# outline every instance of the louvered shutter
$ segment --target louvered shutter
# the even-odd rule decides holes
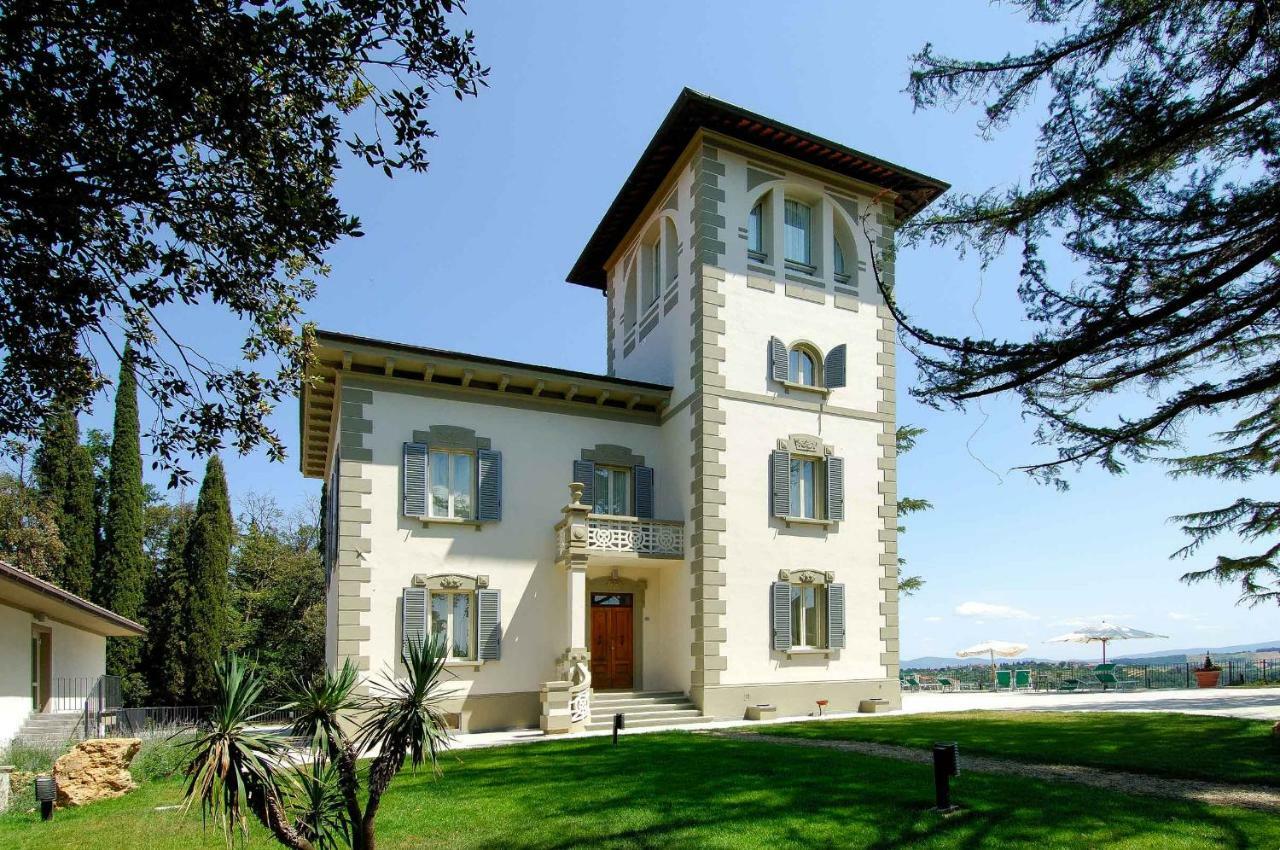
[[[639,518],[654,518],[654,471],[652,467],[644,466],[635,466],[634,471],[635,493],[635,515]]]
[[[582,503],[594,507],[594,491],[595,463],[590,461],[574,460],[573,465],[573,482],[582,483],[584,487],[582,498]]]
[[[840,457],[829,456],[826,460],[826,493],[827,519],[834,521],[843,521],[845,517],[844,490],[844,459]]]
[[[771,453],[771,501],[772,515],[780,517],[787,517],[790,513],[790,452],[777,450]]]
[[[833,649],[843,649],[845,645],[845,584],[834,583],[827,586],[828,640],[828,648]]]
[[[844,343],[833,348],[828,354],[824,362],[823,377],[825,387],[829,389],[846,387],[846,371],[847,347]]]
[[[481,449],[477,453],[478,479],[478,491],[477,520],[482,521],[500,521],[502,517],[502,455],[500,451]]]
[[[784,343],[778,337],[771,337],[769,344],[769,350],[772,376],[775,381],[786,381],[788,377],[789,358],[787,349]]]
[[[408,662],[410,641],[415,641],[420,645],[425,642],[427,633],[427,590],[423,588],[416,588],[411,587],[403,589],[402,606],[402,657]]]
[[[492,589],[482,589],[477,592],[478,621],[478,658],[482,660],[500,660],[502,635],[500,591]]]
[[[427,475],[428,449],[425,444],[406,442],[403,447],[403,515],[421,518],[427,514]]]
[[[791,585],[787,582],[773,582],[771,590],[771,617],[773,632],[773,649],[779,651],[786,651],[792,649],[791,600]]]

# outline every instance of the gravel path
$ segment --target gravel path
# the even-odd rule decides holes
[[[1051,781],[1067,781],[1112,791],[1189,800],[1211,805],[1241,807],[1266,811],[1280,811],[1280,789],[1255,785],[1220,783],[1159,777],[1144,774],[1110,771],[1086,766],[1025,763],[962,753],[960,769],[985,773],[1024,776]],[[715,732],[710,734],[730,739],[853,752],[871,756],[927,764],[933,759],[930,751],[908,747],[856,741],[815,740],[739,732]]]

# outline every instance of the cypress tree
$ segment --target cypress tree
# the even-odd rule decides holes
[[[228,580],[232,541],[232,521],[225,473],[220,459],[215,455],[209,459],[187,539],[184,556],[187,594],[183,622],[186,643],[184,663],[187,699],[199,704],[211,701],[215,696],[214,665],[222,657],[227,639]]]
[[[92,458],[79,440],[79,428],[75,412],[69,404],[59,403],[58,407],[46,420],[41,442],[35,457],[34,472],[43,504],[56,524],[63,547],[62,560],[54,566],[53,581],[66,590],[87,597],[91,591],[97,518],[93,501],[94,474]]]
[[[184,557],[193,511],[187,503],[171,507],[171,514],[154,570],[148,578],[146,601],[148,634],[145,656],[150,698],[158,704],[179,704],[186,696],[185,655],[187,644],[184,622],[188,593]]]
[[[105,606],[120,615],[136,620],[140,616],[144,600],[147,566],[143,549],[144,527],[144,495],[142,477],[136,381],[132,366],[132,349],[126,348],[121,367],[115,402],[114,428],[109,462],[107,511],[104,521],[104,549],[99,574],[101,584],[99,597]],[[142,642],[132,638],[109,638],[107,648],[107,673],[121,677],[126,702],[136,705],[145,695],[145,683],[140,670]]]

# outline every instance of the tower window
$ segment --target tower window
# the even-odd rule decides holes
[[[750,258],[760,261],[767,261],[767,252],[765,246],[765,199],[761,199],[751,208],[748,218],[748,254]]]
[[[816,387],[817,379],[817,369],[815,357],[803,348],[797,347],[791,349],[789,353],[789,359],[788,380],[793,383]]]
[[[812,209],[809,205],[793,199],[786,199],[784,206],[784,233],[785,261],[806,266],[812,266],[811,240]]]

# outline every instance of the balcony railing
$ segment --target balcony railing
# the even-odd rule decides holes
[[[680,559],[684,556],[684,523],[676,520],[661,520],[633,517],[590,514],[586,519],[586,549],[592,553],[629,554],[646,557]],[[568,522],[563,521],[555,527],[558,557],[564,557],[569,547]]]

